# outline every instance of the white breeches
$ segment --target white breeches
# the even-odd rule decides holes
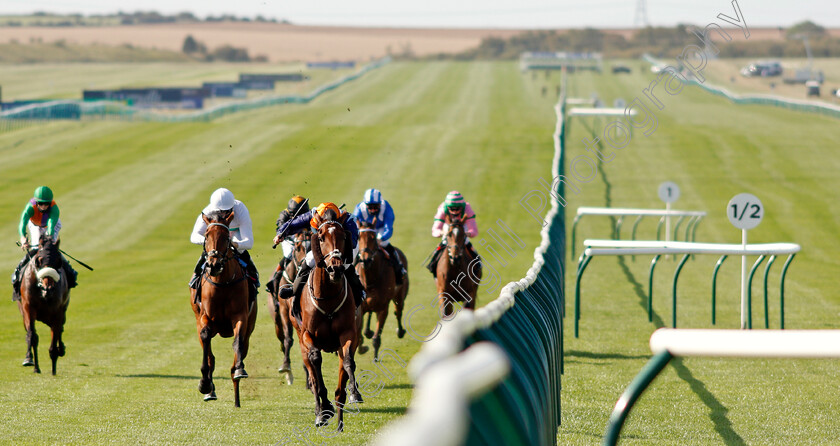
[[[42,232],[46,230],[46,228],[42,228],[34,224],[30,221],[27,222],[27,226],[30,236],[30,244],[33,246],[38,246]],[[59,232],[62,226],[60,218],[56,223],[54,230],[53,241],[57,242],[59,238]]]
[[[293,241],[289,239],[284,239],[281,244],[281,247],[283,251],[284,257],[290,259],[294,250],[294,241]]]

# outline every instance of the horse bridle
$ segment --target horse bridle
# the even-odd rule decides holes
[[[228,254],[232,247],[232,237],[230,237],[230,229],[227,225],[220,223],[213,222],[213,223],[208,224],[207,230],[208,229],[213,226],[220,226],[228,231],[229,237],[228,243],[223,253],[220,255],[219,251],[215,250],[207,251],[206,246],[206,235],[207,229],[205,232],[204,250],[207,255],[207,257],[221,257],[222,261],[218,270],[217,275],[223,273],[225,264],[228,259]],[[205,267],[206,270],[208,268],[212,270],[212,266]]]
[[[449,229],[447,233],[447,238],[452,232],[454,227],[460,228],[460,230],[464,231],[463,223],[464,222],[460,221],[456,224],[449,224]],[[449,252],[450,245],[447,242],[447,253],[453,262],[458,260],[464,256],[463,249],[461,254],[457,256],[452,256]],[[453,245],[450,247],[457,247],[457,245]]]
[[[366,253],[370,255],[371,257],[371,262],[375,256],[376,255],[378,250],[376,249],[372,249],[368,247],[364,249],[359,251],[359,258],[364,264],[364,260],[361,257],[361,253]],[[358,230],[360,233],[369,232],[375,233],[379,232],[372,228],[363,228]]]

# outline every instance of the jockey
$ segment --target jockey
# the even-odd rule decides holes
[[[397,285],[401,285],[406,271],[398,254],[390,243],[390,239],[393,234],[393,225],[395,217],[393,210],[387,200],[382,199],[380,191],[376,189],[368,189],[363,196],[363,201],[356,206],[353,215],[357,221],[372,224],[377,233],[377,238],[381,247],[384,248],[390,257],[392,266],[394,270]]]
[[[476,220],[476,216],[471,206],[458,191],[453,190],[447,194],[444,202],[440,204],[435,215],[432,230],[432,237],[442,237],[440,244],[436,247],[431,260],[427,266],[434,276],[436,277],[437,262],[446,244],[446,234],[449,226],[444,223],[447,214],[452,218],[460,218],[464,224],[464,228],[467,236],[466,243],[466,248],[472,258],[479,258],[478,254],[470,242],[469,237],[474,237],[478,235],[478,230]],[[480,259],[477,266],[481,267]]]
[[[349,236],[346,240],[352,253],[345,249],[344,262],[344,272],[354,295],[356,306],[360,306],[365,297],[364,289],[352,263],[357,251],[358,229],[354,219],[348,215],[342,226]],[[332,213],[337,219],[347,213],[340,210],[333,202],[320,203],[317,208],[309,211],[281,225],[280,231],[293,233],[309,227],[317,229],[316,222],[314,218],[315,214],[322,217],[328,212]],[[299,300],[304,286],[312,269],[316,266],[313,252],[311,251],[306,254],[306,259],[296,277],[292,288],[286,287],[281,289],[278,296],[284,299],[294,296],[293,311],[299,313]]]
[[[290,220],[297,215],[309,212],[309,207],[306,198],[299,195],[295,195],[289,201],[286,209],[282,210],[276,222],[276,234],[273,240],[274,246],[280,244],[284,255],[279,264],[272,278],[267,285],[267,289],[270,293],[272,289],[279,281],[288,263],[292,258],[294,250],[294,238],[298,233],[303,232],[306,228],[301,229],[294,233],[283,233],[280,229],[282,225]],[[283,234],[283,239],[279,237]]]
[[[37,251],[41,235],[52,237],[54,243],[58,243],[61,226],[59,209],[53,198],[53,193],[48,186],[40,186],[35,190],[33,198],[29,200],[22,213],[18,229],[21,247],[27,253],[16,268],[12,276],[13,292],[13,301],[20,301],[20,289],[22,281],[22,270],[29,260]],[[77,273],[62,255],[62,265],[68,281],[68,285],[71,289],[77,285]],[[27,229],[31,237],[31,244],[27,237]]]
[[[221,188],[213,192],[208,205],[202,210],[202,214],[198,216],[189,240],[194,244],[204,245],[205,239],[205,234],[208,226],[201,215],[208,215],[214,212],[221,212],[222,216],[226,216],[233,212],[234,217],[230,224],[230,231],[232,243],[249,279],[249,297],[252,301],[256,297],[259,286],[259,275],[248,251],[254,244],[252,230],[252,224],[247,207],[240,201],[235,199],[233,193],[227,189]],[[190,288],[197,289],[200,283],[200,279],[205,267],[206,252],[202,251],[201,256],[195,267],[194,274],[189,283]]]

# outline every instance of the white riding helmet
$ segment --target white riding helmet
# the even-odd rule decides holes
[[[210,207],[214,210],[229,210],[233,208],[235,204],[235,199],[233,193],[229,190],[225,188],[220,188],[214,191],[210,198]]]

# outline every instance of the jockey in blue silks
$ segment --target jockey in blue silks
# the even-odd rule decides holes
[[[395,216],[392,207],[386,200],[382,199],[381,192],[376,189],[367,189],[364,194],[362,201],[355,208],[353,215],[356,221],[374,225],[379,245],[390,255],[390,260],[395,272],[396,284],[401,285],[406,271],[401,262],[400,257],[390,242],[393,232],[393,227]]]

